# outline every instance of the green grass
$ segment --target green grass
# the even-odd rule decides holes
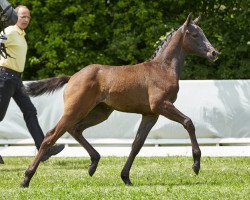
[[[197,177],[191,169],[192,161],[192,157],[155,157],[149,158],[137,157],[131,170],[130,175],[133,186],[125,186],[120,178],[120,173],[127,158],[125,157],[106,157],[101,159],[96,172],[92,178],[88,176],[87,168],[90,162],[88,158],[52,158],[45,163],[41,163],[28,188],[24,189],[20,187],[24,172],[33,159],[32,157],[4,157],[5,164],[0,166],[0,199],[70,199],[86,199],[90,200],[95,199],[113,199],[117,200],[140,199],[178,199],[176,200],[205,199],[211,200],[220,199],[246,199],[250,199],[250,157],[236,158],[217,158],[203,157],[200,173]]]

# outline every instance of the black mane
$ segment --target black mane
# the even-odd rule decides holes
[[[173,34],[177,29],[175,29],[175,30],[169,33],[166,37],[159,45],[156,49],[154,53],[149,60],[149,61],[154,59],[158,53],[168,45],[171,39]]]

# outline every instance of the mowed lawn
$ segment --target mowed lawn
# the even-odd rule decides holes
[[[20,184],[23,179],[24,172],[33,159],[32,157],[4,157],[5,164],[0,166],[0,199],[70,199],[86,199],[90,200],[95,199],[112,199],[116,200],[141,199],[176,199],[180,200],[187,199],[206,199],[210,200],[223,199],[243,199],[250,200],[250,157],[227,157],[223,158],[217,157],[203,157],[200,172],[198,176],[193,173],[192,168],[192,157],[137,157],[131,169],[130,176],[134,186],[125,186],[120,177],[120,173],[126,161],[127,157],[102,157],[96,172],[93,177],[89,177],[87,169],[90,162],[89,158],[50,158],[46,163],[41,163],[28,188],[20,188]]]

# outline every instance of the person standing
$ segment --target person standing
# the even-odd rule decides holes
[[[21,76],[24,70],[27,50],[27,45],[25,37],[25,30],[28,26],[30,21],[30,12],[28,8],[23,5],[19,5],[15,10],[18,16],[16,24],[8,27],[4,30],[7,39],[4,42],[7,52],[9,56],[5,57],[0,56],[0,122],[4,119],[11,97],[12,97],[19,107],[23,114],[24,119],[27,127],[31,135],[34,140],[36,148],[39,149],[41,145],[44,138],[44,135],[38,121],[36,109],[31,101],[29,96],[26,94],[24,86],[22,81]],[[64,149],[64,145],[63,144],[59,145],[55,145],[49,148],[44,155],[41,161],[46,161],[50,157],[59,153]],[[0,155],[0,163],[5,163]]]

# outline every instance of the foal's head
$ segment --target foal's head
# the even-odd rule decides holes
[[[198,25],[199,19],[199,17],[197,18],[193,21],[192,18],[192,14],[189,14],[186,21],[181,28],[182,30],[182,34],[184,34],[183,38],[183,42],[182,46],[184,50],[187,54],[194,54],[200,56],[205,57],[210,61],[215,61],[217,57],[218,53],[208,40],[202,30]]]

